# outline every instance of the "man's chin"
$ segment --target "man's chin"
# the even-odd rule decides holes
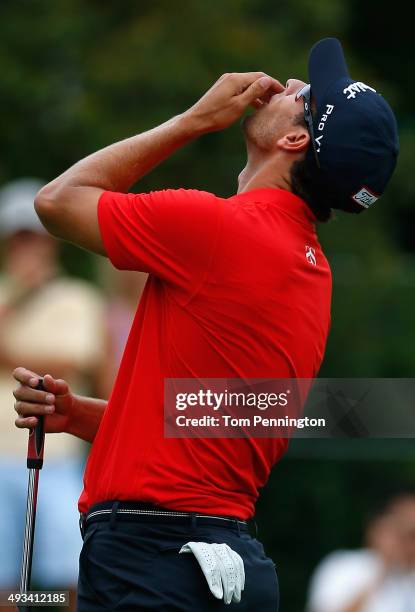
[[[241,122],[242,128],[246,134],[248,130],[252,131],[253,126],[262,124],[266,119],[266,115],[267,105],[265,105],[261,108],[257,109],[244,117]]]
[[[252,114],[251,114],[242,118],[241,123],[241,127],[244,133],[245,131],[246,133],[247,127],[252,119]]]
[[[245,136],[249,138],[249,137],[252,132],[252,127],[255,121],[256,115],[255,113],[251,113],[243,118],[241,122],[241,124],[242,130]]]

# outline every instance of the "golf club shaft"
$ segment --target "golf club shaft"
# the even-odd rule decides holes
[[[26,593],[29,589],[30,585],[32,561],[35,523],[39,474],[39,469],[29,469],[29,476],[26,511],[26,519],[24,537],[22,562],[20,584],[20,593]]]
[[[23,594],[30,590],[34,538],[39,476],[39,472],[43,465],[43,461],[44,439],[45,435],[44,428],[44,417],[39,415],[36,427],[30,430],[29,435],[27,458],[27,466],[29,470],[28,491],[27,495],[26,516],[23,547],[22,561],[20,583],[20,593]],[[19,612],[29,612],[31,606],[19,606]],[[40,379],[36,388],[43,391],[43,379]]]

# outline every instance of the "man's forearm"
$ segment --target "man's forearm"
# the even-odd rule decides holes
[[[105,190],[125,192],[137,181],[179,148],[200,135],[201,129],[197,122],[190,113],[184,113],[175,117],[155,128],[111,145],[79,161],[47,186],[47,191],[64,187],[93,187]]]
[[[46,190],[53,192],[57,186],[78,187],[90,187],[104,190],[125,192],[137,181],[181,146],[205,133],[226,128],[240,118],[247,107],[254,102],[268,101],[273,94],[282,92],[284,88],[279,82],[261,71],[241,74],[225,74],[216,82],[202,98],[186,111],[155,128],[107,147],[91,155],[77,163],[47,186]]]
[[[99,218],[99,204],[102,193],[106,191],[128,192],[131,186],[183,145],[205,133],[224,129],[240,118],[247,107],[253,103],[262,104],[269,100],[274,93],[280,93],[285,89],[279,82],[261,72],[225,74],[188,110],[153,129],[106,147],[80,161],[40,190],[35,199],[35,209],[46,229],[54,236],[74,243],[83,248],[102,255],[107,255],[107,249],[100,231]]]
[[[105,410],[107,406],[107,401],[99,399],[79,396],[74,396],[74,399],[66,433],[69,433],[88,442],[93,442]]]

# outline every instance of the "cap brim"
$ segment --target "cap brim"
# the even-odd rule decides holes
[[[331,84],[345,77],[350,78],[343,51],[340,41],[335,38],[326,38],[317,42],[312,48],[310,52],[308,66],[309,79],[311,86],[311,90],[318,102]]]

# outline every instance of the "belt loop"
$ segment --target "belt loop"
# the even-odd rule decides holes
[[[238,533],[238,537],[241,537],[241,533],[240,528],[239,520],[235,519],[237,529]]]
[[[196,530],[197,526],[197,517],[196,513],[192,513],[190,514],[191,522],[191,528],[192,530]]]
[[[258,527],[257,522],[253,519],[252,519],[255,529],[255,537],[257,540],[258,536]]]
[[[116,522],[117,514],[118,507],[120,503],[119,501],[115,501],[112,506],[110,521],[109,526],[110,529],[114,529],[115,527]]]
[[[83,540],[84,540],[86,528],[86,514],[84,513],[80,513],[79,520],[79,526],[82,539]]]

